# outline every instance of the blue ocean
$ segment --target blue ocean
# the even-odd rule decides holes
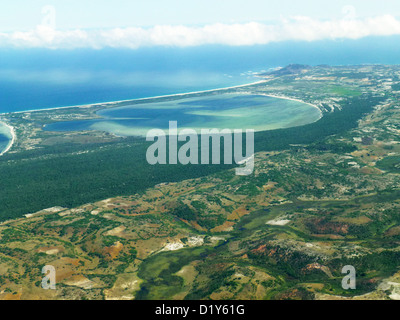
[[[110,49],[88,50],[0,49],[0,113],[78,105],[140,98],[220,88],[254,82],[259,79],[253,77],[255,73],[294,63],[314,65],[324,64],[337,65],[372,64],[400,64],[400,36],[376,38],[372,37],[359,40],[301,42],[285,42],[246,47],[208,46],[185,48],[167,47],[145,48],[134,50]],[[5,141],[3,135],[0,140]]]

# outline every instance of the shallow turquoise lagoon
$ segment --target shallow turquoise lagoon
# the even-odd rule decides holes
[[[252,129],[260,131],[299,126],[315,122],[321,118],[321,112],[311,105],[296,101],[274,98],[262,95],[236,94],[221,94],[201,97],[180,99],[171,101],[137,104],[100,110],[97,114],[103,118],[87,121],[74,121],[53,123],[46,126],[45,131],[68,131],[99,130],[109,132],[121,136],[145,136],[150,129],[159,129],[168,130],[170,121],[178,121],[178,129],[189,128],[197,130],[204,129]]]
[[[9,128],[4,125],[4,124],[0,122],[0,154],[7,148],[12,138],[11,132],[10,132]]]

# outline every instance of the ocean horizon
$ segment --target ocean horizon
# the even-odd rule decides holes
[[[106,49],[96,50],[90,49],[68,50],[29,49],[0,49],[0,114],[4,113],[46,109],[155,97],[216,89],[253,83],[261,79],[254,77],[258,73],[295,63],[313,65],[322,65],[399,64],[400,60],[398,53],[399,35],[382,38],[369,37],[358,40],[328,40],[312,42],[294,41],[247,47],[207,46],[191,48],[159,47],[134,50],[122,49]],[[0,151],[3,145],[7,145],[8,137],[0,133]]]
[[[164,47],[144,48],[135,50],[121,49],[86,49],[64,50],[34,49],[0,49],[0,113],[43,109],[145,98],[221,88],[246,84],[257,81],[254,75],[274,68],[286,66],[290,64],[327,65],[390,64],[399,64],[398,47],[400,35],[382,38],[369,37],[358,40],[330,40],[311,42],[295,41],[245,47],[217,46],[206,46],[190,48]]]

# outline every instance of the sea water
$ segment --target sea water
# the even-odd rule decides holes
[[[193,129],[200,133],[201,129],[236,129],[261,131],[298,126],[314,122],[320,119],[321,111],[317,108],[301,102],[274,98],[262,95],[238,94],[222,94],[215,96],[205,96],[168,101],[129,105],[102,110],[97,113],[102,119],[57,122],[47,125],[44,130],[53,131],[68,131],[95,130],[106,131],[121,136],[145,136],[148,131],[155,128],[164,130],[168,129],[169,121],[177,121],[181,129],[188,128]]]
[[[0,49],[0,113],[88,104],[148,97],[205,90],[244,84],[256,81],[253,74],[293,63],[316,65],[320,64],[341,65],[372,64],[399,64],[400,36],[376,38],[372,37],[356,40],[347,40],[304,42],[280,42],[267,45],[234,47],[224,46],[207,46],[187,48],[165,47],[144,48],[136,50],[114,49],[91,50],[87,49],[71,50],[18,49]],[[0,135],[0,152],[6,138]]]

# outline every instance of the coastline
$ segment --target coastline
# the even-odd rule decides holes
[[[121,100],[108,102],[102,102],[83,105],[77,105],[61,107],[50,108],[42,109],[35,109],[31,110],[0,113],[0,115],[17,114],[29,113],[34,112],[43,112],[63,109],[80,108],[89,108],[100,105],[109,106],[115,105],[120,103],[129,102],[134,102],[147,101],[155,99],[166,98],[181,97],[188,96],[193,94],[197,94],[214,92],[223,91],[231,89],[242,88],[263,83],[269,82],[269,80],[260,80],[255,82],[247,84],[214,89],[182,93],[166,95],[148,97],[144,98]],[[0,120],[0,123],[9,129],[11,135],[11,139],[5,150],[0,153],[0,157],[2,156],[10,150],[14,144],[17,138],[14,127],[8,124],[4,120]],[[310,103],[302,101],[303,100],[278,95],[258,93],[261,95],[273,98],[288,100],[294,101],[306,104],[315,108],[320,112],[320,117],[317,121],[323,117],[323,113],[319,107]]]
[[[266,96],[274,98],[287,100],[299,102],[305,104],[306,104],[315,108],[319,110],[320,114],[320,120],[323,116],[323,113],[319,107],[313,104],[303,101],[299,99],[292,98],[284,96],[281,96],[269,94],[258,94],[261,95]]]
[[[258,81],[241,85],[226,87],[213,89],[197,91],[182,93],[166,95],[147,97],[143,98],[120,100],[115,101],[101,102],[88,104],[59,107],[40,109],[33,109],[29,110],[19,111],[6,112],[0,113],[0,115],[17,114],[29,113],[34,112],[44,112],[49,111],[66,109],[73,108],[88,108],[99,105],[105,105],[107,106],[127,102],[135,102],[146,101],[155,99],[166,98],[180,97],[188,95],[205,93],[222,91],[232,89],[245,87],[263,83],[269,82],[269,80],[260,80]]]
[[[11,135],[11,139],[5,150],[4,150],[0,153],[0,157],[7,153],[11,148],[15,142],[16,140],[16,135],[14,127],[8,124],[2,120],[0,122],[2,124],[10,130]]]

